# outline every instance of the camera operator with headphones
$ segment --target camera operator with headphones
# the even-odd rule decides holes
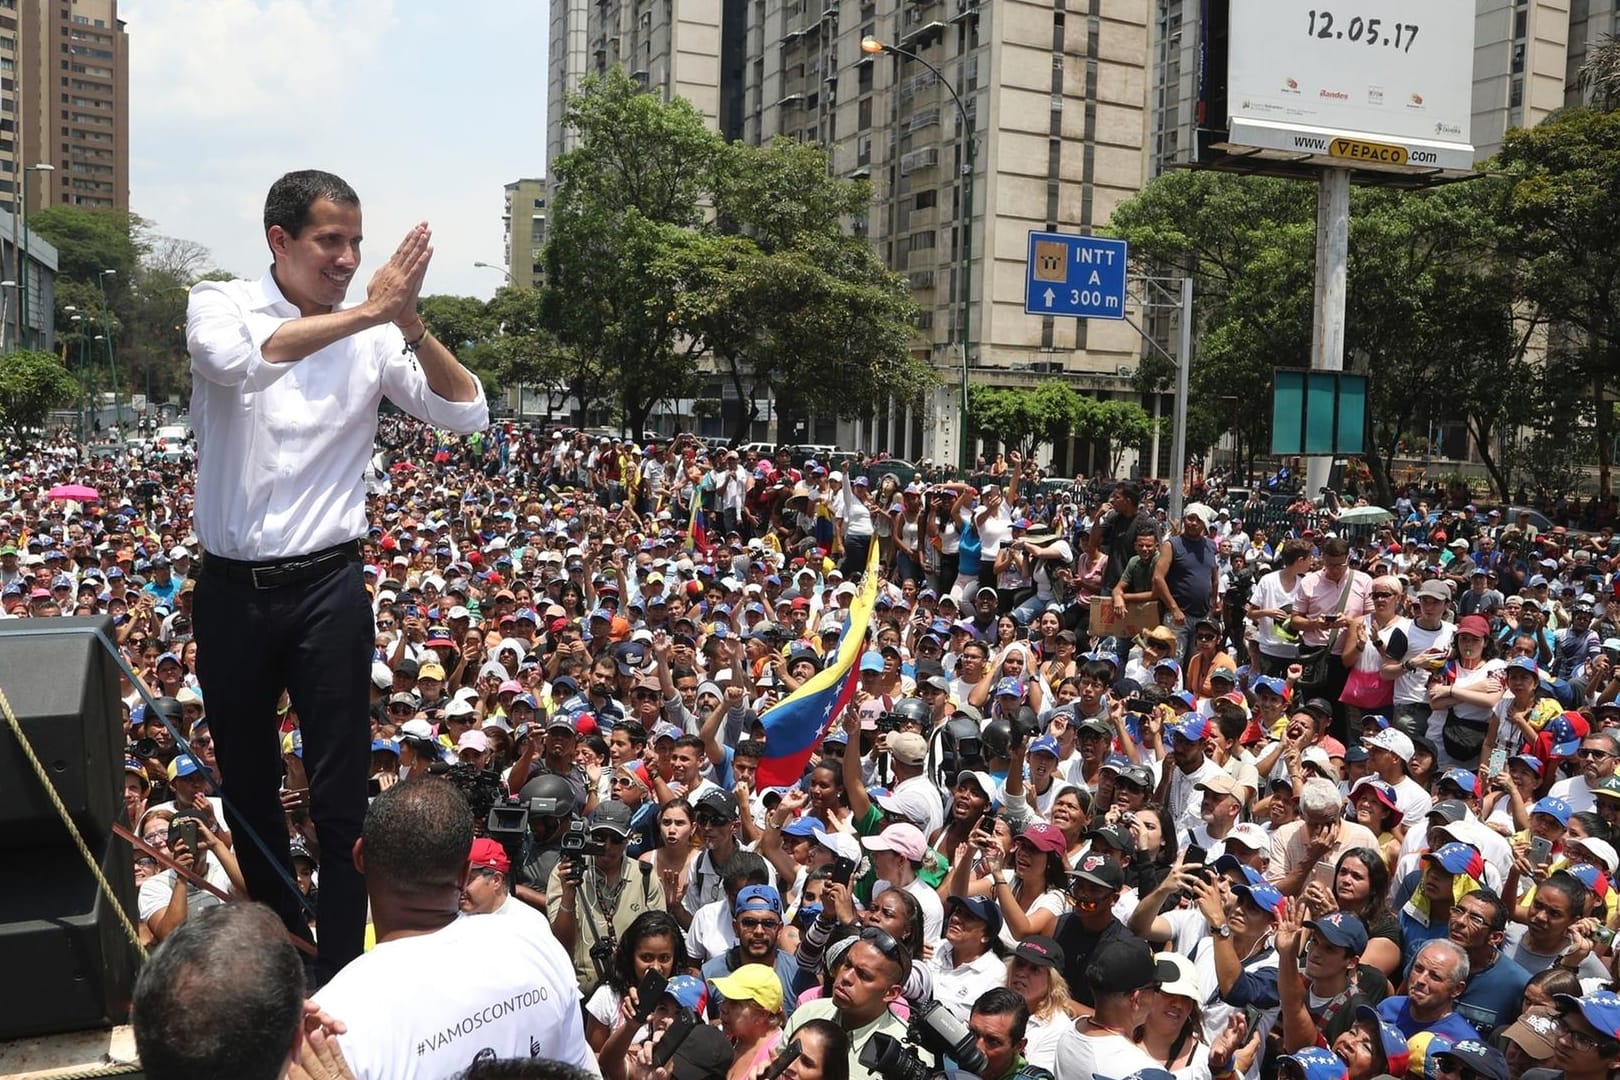
[[[600,804],[589,823],[572,822],[561,843],[561,858],[549,877],[545,904],[555,936],[571,954],[582,992],[587,998],[606,977],[613,965],[619,939],[642,912],[667,910],[662,885],[653,875],[651,864],[626,858],[631,815],[625,804],[611,801]]]
[[[528,812],[528,830],[513,890],[515,897],[549,915],[546,890],[562,855],[562,839],[568,833],[575,809],[573,786],[563,777],[548,774],[531,779],[521,790],[516,803]]]

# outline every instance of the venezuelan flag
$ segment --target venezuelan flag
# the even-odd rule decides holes
[[[708,550],[705,521],[701,508],[701,501],[698,491],[694,488],[691,498],[691,511],[686,538],[683,547],[688,552],[704,552]]]
[[[858,663],[873,616],[878,585],[878,545],[873,543],[860,592],[850,606],[833,661],[786,698],[769,709],[762,716],[765,733],[765,753],[759,763],[756,783],[758,787],[787,786],[799,783],[810,756],[820,744],[827,729],[853,699],[858,685]]]

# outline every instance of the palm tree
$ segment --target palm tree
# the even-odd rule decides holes
[[[1620,103],[1620,40],[1612,34],[1606,34],[1603,39],[1588,50],[1577,77],[1577,85],[1590,98],[1593,105],[1606,111],[1616,108]]]

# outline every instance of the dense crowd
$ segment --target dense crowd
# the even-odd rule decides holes
[[[356,1077],[450,1076],[505,1047],[511,1024],[534,1054],[616,1080],[758,1080],[775,1061],[789,1080],[927,1076],[944,1059],[988,1079],[1437,1077],[1590,1080],[1620,1067],[1620,1001],[1614,986],[1620,794],[1620,605],[1610,533],[1579,534],[1485,513],[1441,517],[1405,496],[1385,527],[1337,530],[1315,507],[1297,528],[1245,528],[1242,499],[1194,504],[1176,521],[1137,482],[1050,484],[1034,465],[1008,453],[980,483],[885,475],[882,461],[807,460],[712,449],[689,436],[651,443],[511,428],[454,438],[395,417],[381,426],[361,561],[374,612],[371,805],[360,850],[374,923],[421,930],[375,948],[315,994]],[[192,463],[139,453],[82,460],[63,439],[13,455],[0,489],[0,588],[7,617],[109,615],[129,665],[155,703],[125,680],[126,811],[136,833],[139,928],[161,959],[204,932],[220,951],[252,928],[209,909],[246,897],[190,636]],[[774,752],[764,716],[831,664],[846,633],[865,640],[848,706],[827,716],[801,780],[774,787],[755,782]],[[286,704],[280,732],[292,874],[319,931],[319,841],[308,803],[299,718]],[[557,977],[541,995],[502,976],[529,955]],[[847,627],[869,564],[881,578],[868,624]],[[425,1002],[437,1030],[402,1030],[397,1001]],[[95,488],[95,500],[46,497],[69,481]],[[427,896],[463,917],[421,922]]]

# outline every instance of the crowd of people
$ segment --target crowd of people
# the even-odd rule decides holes
[[[135,680],[124,679],[125,811],[135,833],[139,931],[156,947],[135,1002],[136,1036],[166,1075],[278,1075],[287,1067],[372,1078],[598,1074],[611,1080],[760,1080],[864,1080],[952,1063],[991,1080],[1457,1077],[1467,1080],[1592,1080],[1620,1067],[1620,998],[1614,994],[1620,860],[1620,605],[1612,540],[1482,515],[1439,526],[1415,504],[1380,531],[1265,536],[1231,511],[1196,503],[1177,521],[1137,482],[1056,486],[1014,452],[984,484],[885,476],[882,465],[714,450],[690,436],[647,442],[500,426],[462,437],[396,416],[382,421],[358,569],[372,607],[370,805],[353,857],[368,896],[367,951],[301,1002],[305,973],[279,922],[249,900],[229,773],[214,755],[190,606],[201,551],[191,527],[192,461],[17,451],[0,487],[0,590],[6,617],[107,616]],[[797,782],[759,783],[773,752],[768,714],[832,663],[847,634],[864,642],[846,707],[830,713]],[[320,939],[322,841],[296,709],[284,699],[279,716],[288,881]],[[265,1050],[201,1034],[206,1018],[248,1013],[267,1035]],[[847,625],[869,565],[880,578],[869,623]],[[48,499],[63,481],[95,487],[96,500]],[[237,1001],[259,983],[275,987],[275,1006]]]

